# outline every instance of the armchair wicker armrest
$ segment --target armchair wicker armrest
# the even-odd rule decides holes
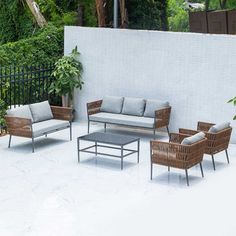
[[[190,136],[188,134],[178,133],[170,133],[170,140],[168,140],[172,143],[176,143],[180,144],[184,138],[186,138]]]
[[[204,122],[199,121],[198,123],[197,130],[199,131],[208,132],[209,129],[214,125],[216,125],[214,123],[210,123]]]
[[[5,116],[7,127],[8,132],[11,136],[12,135],[23,137],[32,137],[32,123],[31,119],[22,118],[18,117],[9,116]]]
[[[64,107],[55,106],[51,106],[51,108],[53,115],[54,119],[65,120],[69,121],[71,122],[73,118],[73,114],[72,113],[73,109],[72,108]]]
[[[199,132],[199,131],[189,129],[181,128],[179,129],[179,133],[184,134],[190,136],[195,134]]]
[[[167,108],[160,109],[155,111],[155,128],[160,128],[166,126],[170,125],[169,124],[171,109],[171,107],[167,107]]]
[[[88,116],[94,114],[99,113],[100,111],[101,106],[102,104],[102,100],[98,100],[96,101],[92,101],[94,102],[87,103],[87,114]]]

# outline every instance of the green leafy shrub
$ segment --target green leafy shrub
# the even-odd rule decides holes
[[[234,97],[228,101],[228,103],[232,103],[235,107],[236,105],[236,97]],[[233,118],[233,120],[236,120],[236,114]]]
[[[189,18],[188,11],[186,7],[186,2],[183,0],[169,0],[168,5],[168,16],[169,30],[172,31],[181,32],[185,32],[189,31]]]
[[[9,85],[8,83],[7,83],[3,85],[2,92],[0,99],[0,128],[5,127],[6,123],[5,122],[5,118],[4,118],[6,114],[7,106],[7,104],[5,102],[6,93],[8,89]]]
[[[16,64],[14,65],[29,65],[36,64],[53,63],[59,59],[63,53],[63,46],[64,42],[63,35],[63,28],[58,28],[50,24],[48,26],[42,29],[34,36],[30,38],[20,40],[16,42],[4,44],[5,45],[0,46],[0,66]]]
[[[31,13],[27,7],[26,4],[23,4],[23,1],[17,0],[1,0],[0,3],[0,45],[9,42],[17,41],[17,40],[32,36],[32,34],[38,30],[37,24],[34,21]]]

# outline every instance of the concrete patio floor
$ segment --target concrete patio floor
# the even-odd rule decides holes
[[[73,142],[69,141],[69,131],[65,130],[37,139],[35,144],[36,152],[31,154],[31,141],[27,139],[13,137],[11,150],[7,148],[8,140],[7,136],[0,138],[0,236],[111,236],[132,235],[139,236],[150,235],[171,236],[175,235],[188,236],[210,235],[219,236],[236,236],[235,216],[236,210],[236,145],[230,145],[229,152],[231,162],[229,166],[226,161],[225,153],[216,155],[216,172],[213,171],[211,160],[209,156],[205,156],[203,164],[205,178],[202,179],[199,167],[194,167],[189,171],[190,179],[190,187],[187,187],[184,171],[172,168],[169,174],[166,167],[154,166],[154,181],[149,181],[150,167],[149,148],[150,132],[111,127],[108,132],[127,134],[141,137],[140,163],[137,164],[135,154],[124,159],[124,171],[120,170],[120,159],[98,157],[96,162],[94,155],[81,153],[81,163],[77,163],[76,137],[86,134],[86,124],[74,123],[73,128]],[[91,125],[91,131],[102,131],[101,126]],[[165,134],[158,133],[158,139],[167,140]]]

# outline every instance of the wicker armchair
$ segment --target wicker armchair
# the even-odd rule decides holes
[[[228,164],[229,164],[229,158],[227,149],[228,149],[230,139],[232,130],[232,127],[230,127],[221,131],[217,133],[211,133],[207,131],[214,125],[213,123],[199,122],[198,121],[197,131],[195,130],[186,129],[180,128],[178,132],[184,134],[188,135],[192,135],[200,131],[204,132],[206,136],[207,140],[207,145],[205,149],[205,154],[211,155],[212,158],[213,168],[215,171],[215,164],[214,155],[222,151],[225,151]]]
[[[182,145],[181,143],[184,138],[189,136],[184,134],[170,133],[170,142],[152,141],[150,143],[151,170],[151,180],[153,173],[153,164],[157,164],[161,165],[168,166],[168,171],[170,171],[170,167],[178,168],[185,170],[187,184],[189,187],[188,169],[198,164],[200,165],[202,177],[204,177],[201,161],[202,162],[203,157],[205,148],[207,140],[206,138],[191,145]]]

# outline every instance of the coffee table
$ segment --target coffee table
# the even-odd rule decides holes
[[[139,162],[140,139],[141,138],[124,135],[113,134],[109,133],[95,132],[87,135],[81,136],[77,138],[78,160],[79,163],[80,161],[80,152],[91,153],[97,155],[95,156],[100,155],[113,157],[117,157],[121,159],[121,170],[123,170],[123,161],[124,157],[126,157],[135,153],[137,153],[137,161],[139,164]],[[98,148],[112,149],[116,150],[120,150],[120,155],[114,155],[99,151]],[[94,144],[84,148],[80,149],[80,140],[87,141],[94,143]],[[136,142],[137,142],[137,150],[124,148],[124,146]]]

